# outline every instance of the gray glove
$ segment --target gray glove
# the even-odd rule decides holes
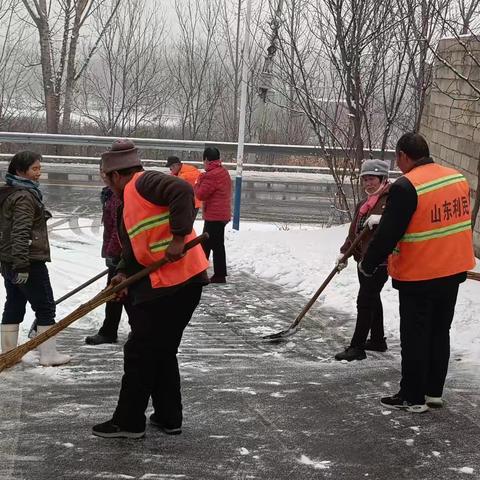
[[[340,263],[344,256],[344,254],[339,254],[336,259],[335,264],[337,268],[338,272],[339,272],[348,266],[348,259],[345,259],[344,262]]]
[[[15,275],[12,282],[13,283],[17,285],[24,285],[27,283],[29,276],[29,272],[19,272],[15,274]]]
[[[365,222],[365,226],[368,226],[370,229],[371,230],[378,225],[380,221],[382,216],[377,214],[373,214],[369,216]]]

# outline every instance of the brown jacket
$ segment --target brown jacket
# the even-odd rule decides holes
[[[367,200],[367,198],[363,199],[357,206],[354,215],[354,217],[350,225],[348,235],[344,243],[340,249],[340,253],[345,253],[350,247],[357,236],[363,229],[366,220],[371,214],[379,215],[383,214],[391,184],[388,183],[381,194],[375,206],[365,215],[360,215],[360,208]],[[353,258],[358,262],[362,259],[366,252],[375,230],[370,230],[357,246],[353,253]]]
[[[15,271],[28,271],[31,261],[50,262],[50,249],[46,222],[52,215],[45,209],[43,203],[28,189],[3,185],[0,189],[0,262],[10,264]]]

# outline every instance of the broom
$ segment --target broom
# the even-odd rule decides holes
[[[117,293],[124,289],[166,264],[170,262],[164,258],[162,258],[113,287],[109,287],[98,294],[87,302],[81,305],[68,315],[53,325],[47,330],[31,339],[25,343],[7,352],[0,355],[0,372],[13,365],[19,362],[24,355],[55,335],[99,306],[114,299]],[[204,241],[208,239],[208,233],[203,233],[184,245],[184,253]]]
[[[467,279],[470,279],[480,281],[480,272],[468,271],[467,272]]]

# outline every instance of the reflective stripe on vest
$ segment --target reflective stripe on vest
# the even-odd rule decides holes
[[[127,231],[128,234],[131,239],[137,235],[147,230],[169,223],[169,213],[168,210],[166,214],[156,215],[147,218],[139,222]]]
[[[421,281],[453,275],[467,270],[473,267],[475,263],[472,238],[469,189],[466,179],[458,171],[432,163],[416,167],[405,175],[417,191],[417,207],[411,219],[406,232],[393,251],[388,260],[389,273],[394,279],[402,281]]]
[[[173,237],[170,227],[170,213],[168,207],[159,206],[150,202],[140,195],[136,188],[136,180],[146,172],[140,172],[135,174],[125,187],[123,217],[124,222],[136,260],[142,265],[147,266],[165,256],[165,252]],[[197,245],[186,253],[180,260],[167,264],[150,274],[150,280],[153,288],[163,288],[181,284],[203,271],[209,266],[201,245]],[[185,237],[184,241],[188,242],[197,236],[192,228],[192,232]]]

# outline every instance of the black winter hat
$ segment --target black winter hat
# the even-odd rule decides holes
[[[180,159],[176,156],[169,156],[167,159],[166,166],[167,168],[174,164],[181,163]]]

